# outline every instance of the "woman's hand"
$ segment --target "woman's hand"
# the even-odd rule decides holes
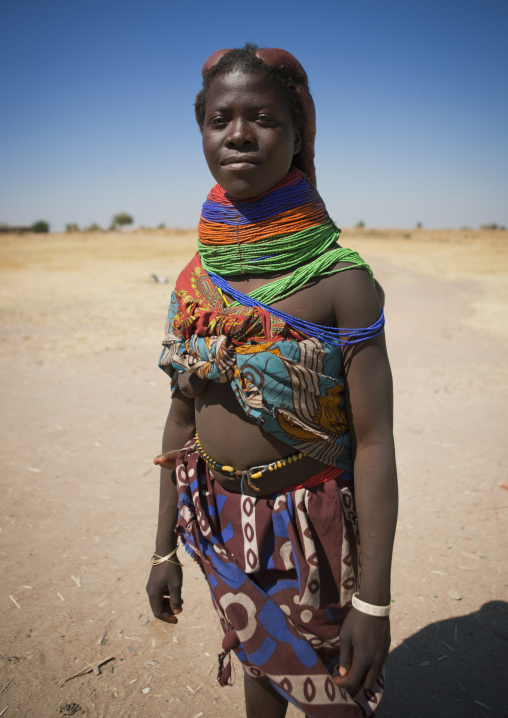
[[[174,624],[179,623],[175,614],[181,613],[183,601],[181,597],[182,579],[182,567],[174,563],[166,561],[152,567],[146,588],[148,595],[151,608],[155,617],[163,621]],[[172,558],[177,561],[176,554]]]
[[[179,454],[181,450],[180,449],[176,450],[172,450],[161,454],[157,456],[153,459],[153,463],[169,470],[174,470],[176,466],[176,461]]]
[[[333,681],[354,696],[362,688],[366,690],[374,690],[376,679],[380,675],[387,658],[391,640],[389,617],[374,617],[360,612],[352,608],[345,619],[340,632],[340,662],[339,675]]]

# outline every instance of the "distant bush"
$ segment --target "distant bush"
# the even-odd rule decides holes
[[[126,213],[119,213],[114,215],[112,221],[112,227],[114,228],[121,227],[127,225],[133,224],[134,220],[132,216]]]
[[[0,222],[0,233],[12,233],[23,234],[29,232],[33,232],[33,225],[17,225],[13,226],[3,222]]]
[[[48,222],[43,220],[40,220],[32,224],[31,228],[33,232],[38,233],[47,233],[49,232],[50,226]]]
[[[506,226],[501,226],[496,223],[492,223],[490,224],[484,224],[480,226],[480,229],[485,230],[506,230]]]
[[[99,231],[103,231],[102,227],[98,224],[94,222],[89,227],[85,228],[85,231],[94,232]]]
[[[157,228],[159,229],[163,229],[166,228],[166,227],[165,223],[160,223]]]
[[[70,233],[75,232],[80,232],[79,227],[77,223],[68,223],[70,224],[66,224],[66,232]]]
[[[365,226],[365,222],[362,220],[361,220],[355,225],[357,229],[358,228],[364,228]]]
[[[423,226],[422,222],[417,222],[416,224],[416,228],[418,229],[422,229],[423,227]]]

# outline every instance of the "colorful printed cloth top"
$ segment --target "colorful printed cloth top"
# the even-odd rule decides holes
[[[345,406],[342,354],[340,348],[320,341],[293,328],[264,309],[233,305],[227,306],[221,293],[203,268],[197,253],[180,275],[171,299],[159,366],[170,376],[174,386],[179,372],[193,371],[198,377],[222,383],[229,382],[242,409],[265,431],[286,443],[292,448],[326,464],[351,471],[350,436]]]

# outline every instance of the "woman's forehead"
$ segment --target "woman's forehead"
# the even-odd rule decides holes
[[[246,73],[240,70],[216,77],[212,82],[208,95],[207,107],[211,106],[221,102],[240,99],[245,102],[251,102],[255,104],[280,104],[287,106],[284,96],[277,82],[257,74]]]

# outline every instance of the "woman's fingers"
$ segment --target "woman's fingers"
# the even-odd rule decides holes
[[[183,600],[181,596],[182,588],[182,570],[180,566],[173,565],[167,581],[169,592],[169,598],[171,610],[174,614],[181,613],[182,609]],[[178,557],[175,555],[175,560],[178,561]]]
[[[373,617],[352,610],[347,614],[340,632],[340,660],[339,675],[333,679],[336,684],[346,689],[352,696],[361,688],[372,690],[385,662],[390,642],[390,634],[389,619]]]
[[[382,672],[383,664],[376,664],[378,663],[372,665],[367,673],[362,687],[366,690],[372,691],[375,689],[376,681]]]
[[[348,634],[341,633],[340,638],[340,663],[339,674],[342,678],[348,674],[352,662],[353,656],[353,648],[351,638]]]
[[[181,597],[181,586],[176,590],[172,589],[169,597],[171,610],[175,614],[181,613],[183,609],[182,605],[183,601]]]
[[[165,562],[152,567],[149,579],[146,587],[152,612],[157,619],[173,624],[179,623],[175,613],[181,613],[183,601],[181,597],[182,579],[182,571],[181,567],[171,563]]]
[[[159,455],[154,458],[153,463],[162,467],[170,469],[174,469],[176,465],[176,460],[181,450],[172,450]]]
[[[362,686],[363,680],[368,666],[354,655],[349,669],[346,675],[340,675],[333,679],[336,684],[348,690],[353,696]]]
[[[173,615],[169,598],[162,593],[151,594],[149,593],[149,600],[152,611],[156,618],[163,621],[174,624],[178,623],[178,619]]]

